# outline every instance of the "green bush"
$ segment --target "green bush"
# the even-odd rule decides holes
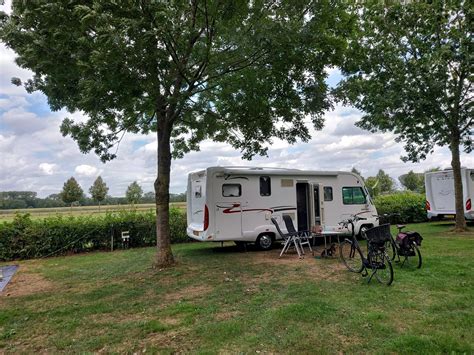
[[[154,212],[121,211],[117,213],[110,213],[103,216],[71,216],[67,217],[59,216],[32,220],[29,214],[17,214],[13,222],[4,222],[0,224],[0,260],[26,259],[96,250],[110,249],[113,235],[114,249],[122,248],[121,231],[130,231],[130,238],[129,247],[140,247],[156,245],[156,221]],[[171,243],[180,243],[189,241],[186,232],[186,217],[185,213],[176,208],[171,208],[170,214]]]
[[[412,192],[401,192],[388,195],[382,195],[375,197],[374,202],[379,215],[388,214],[400,214],[397,216],[391,216],[389,220],[390,223],[405,223],[422,222],[427,220],[427,215],[425,209],[425,196],[426,195]]]

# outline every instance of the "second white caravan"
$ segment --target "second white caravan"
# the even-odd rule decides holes
[[[442,171],[430,172],[425,174],[426,205],[427,215],[429,219],[441,219],[447,215],[456,215],[455,206],[454,179],[452,170],[444,170]],[[461,168],[461,177],[463,189],[463,197],[464,215],[467,220],[474,220],[474,211],[472,203],[474,199],[474,169]]]
[[[360,213],[366,220],[358,222],[355,227],[358,234],[362,228],[368,228],[378,225],[376,218],[377,211],[361,178],[355,174],[349,172],[307,171],[291,169],[235,167],[211,167],[203,170],[190,173],[188,177],[187,200],[187,236],[200,241],[220,241],[255,242],[262,249],[269,249],[273,241],[279,237],[270,217],[277,219],[284,232],[286,231],[282,217],[289,214],[298,230],[309,230],[318,226],[324,230],[338,230],[340,221],[352,214]]]

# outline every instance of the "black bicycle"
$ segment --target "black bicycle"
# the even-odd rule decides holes
[[[403,232],[402,230],[407,226],[401,224],[397,224],[398,233],[395,239],[391,236],[385,247],[387,248],[390,259],[398,263],[401,262],[401,266],[407,265],[409,267],[415,267],[420,270],[423,260],[421,256],[420,248],[423,238],[418,232],[410,231]],[[399,258],[403,256],[403,261]]]
[[[389,224],[371,228],[365,231],[365,235],[367,239],[367,259],[363,254],[360,246],[355,234],[354,222],[366,219],[353,214],[349,219],[345,220],[339,223],[345,228],[351,228],[351,237],[344,240],[340,246],[340,257],[347,268],[352,272],[361,273],[364,277],[369,275],[369,269],[371,273],[368,280],[369,283],[374,276],[381,284],[390,285],[393,281],[393,269],[391,261],[386,252],[386,243],[390,238]]]
[[[398,224],[396,226],[398,230],[397,235],[395,239],[390,233],[390,240],[387,241],[385,246],[387,251],[387,253],[391,260],[401,264],[401,268],[405,265],[412,267],[421,268],[422,264],[422,256],[419,248],[423,239],[419,233],[414,231],[402,231],[407,226]],[[387,214],[382,216],[374,216],[380,218],[387,218],[391,216],[400,216],[396,214],[389,215]],[[401,261],[401,257],[404,257],[403,261]]]

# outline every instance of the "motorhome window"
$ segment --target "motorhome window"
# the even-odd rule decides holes
[[[343,204],[366,204],[366,197],[361,187],[343,187],[342,190]]]
[[[263,196],[270,196],[271,194],[271,180],[269,176],[261,176],[260,179],[260,195]]]
[[[240,184],[226,184],[222,185],[222,193],[223,197],[237,197],[241,196],[242,189]]]
[[[202,189],[200,185],[199,185],[195,187],[195,198],[201,198],[202,194]]]
[[[326,186],[324,188],[324,201],[332,201],[333,199],[333,192],[332,187]]]

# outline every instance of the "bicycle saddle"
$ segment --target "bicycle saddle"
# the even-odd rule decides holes
[[[397,224],[397,228],[400,230],[406,227],[406,225]]]

